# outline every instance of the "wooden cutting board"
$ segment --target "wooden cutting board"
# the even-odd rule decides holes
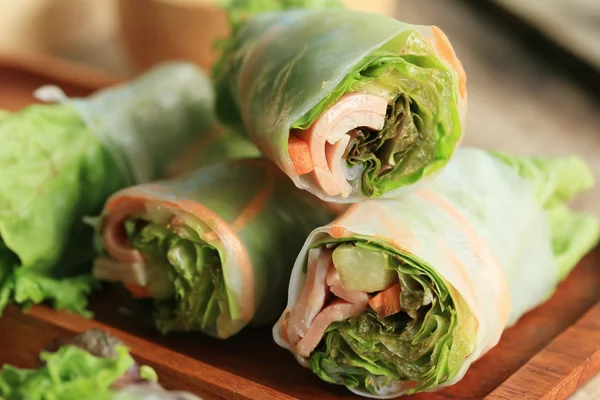
[[[48,341],[92,328],[101,328],[122,338],[139,362],[151,365],[157,370],[161,381],[165,386],[194,392],[206,399],[292,399],[325,400],[358,398],[343,388],[326,384],[297,364],[291,354],[275,345],[271,337],[270,327],[249,329],[226,341],[212,339],[199,334],[176,334],[166,337],[136,324],[131,316],[121,313],[117,294],[109,286],[93,297],[91,305],[97,320],[89,320],[67,312],[59,312],[44,306],[34,306],[25,314],[15,307],[9,307],[0,319],[0,364],[8,363],[23,367],[34,367],[38,353]],[[414,400],[473,399],[511,400],[516,399],[564,399],[600,370],[600,249],[596,249],[582,261],[549,301],[526,315],[513,327],[506,331],[498,345],[472,366],[464,378],[458,384],[437,392],[406,397]],[[0,57],[0,108],[16,110],[36,101],[30,93],[42,84],[58,84],[70,96],[81,96],[120,80],[87,69],[51,60],[27,57]]]

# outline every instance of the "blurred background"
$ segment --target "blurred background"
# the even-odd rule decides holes
[[[598,98],[600,83],[600,0],[344,0],[351,8],[387,14],[410,23],[438,25],[447,33],[468,73],[469,105],[466,144],[526,154],[557,155],[575,153],[584,157],[600,179],[600,116]],[[128,78],[161,61],[171,59],[189,59],[208,70],[218,55],[213,46],[214,40],[228,33],[226,17],[213,0],[0,0],[0,55],[43,54],[86,66],[120,78]],[[577,202],[577,206],[600,215],[600,187]]]
[[[128,76],[163,60],[182,58],[191,59],[206,69],[211,66],[218,54],[213,47],[214,40],[226,36],[228,32],[226,15],[216,6],[218,0],[28,0],[24,1],[0,0],[0,51],[24,51],[48,54],[72,60],[106,70],[118,75]],[[347,5],[360,10],[391,14],[395,12],[396,0],[344,0]]]
[[[600,7],[600,0],[344,0],[351,7],[365,11],[384,13],[410,23],[439,26],[447,33],[468,74],[469,109],[465,144],[526,154],[551,155],[577,154],[585,158],[600,179]],[[228,33],[226,17],[216,6],[216,0],[0,0],[0,66],[8,61],[22,65],[38,63],[32,68],[68,78],[75,76],[72,65],[50,60],[61,60],[88,67],[77,70],[79,79],[86,70],[90,78],[100,76],[95,71],[121,79],[129,78],[159,62],[171,59],[188,59],[208,70],[218,56],[212,42]],[[600,215],[600,184],[577,202],[574,206]],[[573,395],[573,400],[600,399],[600,376]],[[10,88],[1,84],[0,97],[7,96]],[[0,76],[0,83],[13,79]]]

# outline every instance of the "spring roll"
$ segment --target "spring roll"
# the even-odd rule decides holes
[[[593,176],[583,161],[576,157],[556,158],[521,158],[474,149],[461,149],[441,174],[415,192],[396,200],[367,201],[352,205],[335,221],[312,232],[297,259],[291,276],[287,308],[273,330],[275,341],[292,352],[301,364],[308,367],[324,381],[345,386],[357,394],[369,397],[384,398],[424,391],[433,391],[461,380],[471,364],[496,345],[504,329],[512,325],[525,313],[548,299],[558,284],[587,252],[599,242],[600,230],[596,217],[570,211],[564,202],[593,185]]]
[[[94,282],[89,271],[94,255],[92,244],[93,229],[83,223],[82,217],[99,214],[106,199],[115,191],[133,184],[151,181],[169,174],[181,174],[184,169],[229,158],[257,156],[258,151],[249,141],[217,126],[214,111],[214,92],[208,78],[195,66],[185,63],[168,63],[152,70],[132,82],[103,90],[87,98],[68,99],[55,87],[42,87],[36,94],[45,100],[56,99],[60,104],[33,105],[14,113],[6,112],[0,113],[0,230],[0,313],[6,304],[12,302],[25,306],[51,299],[56,307],[83,313],[86,306],[86,296]],[[173,162],[183,152],[184,156],[178,164]]]
[[[168,391],[156,382],[157,376],[155,371],[148,366],[139,366],[131,356],[121,340],[100,330],[91,329],[73,337],[65,339],[54,339],[39,356],[39,369],[23,369],[10,365],[4,365],[0,372],[0,396],[8,400],[15,399],[41,400],[48,399],[73,400],[89,399],[102,400],[201,400],[196,396],[186,392]]]
[[[99,279],[123,283],[132,295],[150,307],[155,327],[164,333],[172,331],[200,331],[219,338],[229,338],[248,324],[259,325],[274,322],[285,306],[286,290],[294,258],[311,230],[332,220],[335,214],[331,207],[310,194],[299,190],[272,164],[264,159],[233,161],[198,170],[180,179],[127,188],[111,196],[106,204],[99,228],[105,255],[94,262],[93,275]]]
[[[410,25],[384,15],[365,13],[342,8],[328,9],[329,1],[297,1],[279,8],[294,7],[298,2],[318,9],[278,11],[259,14],[251,9],[245,14],[235,7],[230,7],[233,21],[233,35],[226,43],[224,56],[215,68],[218,115],[238,130],[243,129],[262,152],[282,169],[298,187],[309,191],[327,201],[352,202],[382,196],[396,196],[409,186],[439,171],[450,159],[461,140],[467,103],[466,74],[446,35],[438,27]]]

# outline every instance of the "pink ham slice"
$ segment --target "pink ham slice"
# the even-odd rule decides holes
[[[347,197],[352,189],[344,174],[342,156],[350,140],[348,132],[358,127],[364,127],[375,130],[381,130],[384,126],[387,107],[387,100],[379,96],[356,93],[352,93],[344,95],[326,111],[305,131],[295,130],[292,133],[307,143],[309,148],[314,168],[311,175],[315,181],[328,196],[335,196],[339,194],[343,197]]]
[[[128,239],[123,226],[123,221],[132,214],[144,212],[146,209],[146,203],[143,199],[137,198],[125,198],[118,198],[108,202],[107,207],[109,212],[105,224],[106,224],[102,233],[105,248],[108,254],[114,259],[123,262],[139,262],[143,261],[143,256],[141,252],[128,244]]]
[[[321,311],[315,319],[307,333],[296,345],[296,353],[304,358],[308,358],[310,354],[316,347],[321,340],[328,326],[332,323],[342,321],[349,318],[360,315],[366,307],[365,304],[353,304],[339,299],[333,301],[331,304]]]
[[[307,358],[321,340],[327,328],[331,323],[345,320],[358,315],[366,309],[369,301],[369,296],[366,292],[348,290],[343,288],[337,271],[332,261],[332,250],[319,248],[309,250],[306,282],[298,301],[292,309],[288,322],[285,326],[288,341],[291,345],[295,345],[296,353],[303,357]],[[337,298],[324,308],[328,292],[333,293]]]
[[[317,314],[323,307],[329,291],[326,285],[326,278],[327,272],[332,261],[332,250],[328,250],[319,248],[310,249],[308,256],[307,277],[306,282],[296,306],[292,310],[290,314],[290,319],[287,325],[287,334],[291,343],[295,343],[306,333]]]

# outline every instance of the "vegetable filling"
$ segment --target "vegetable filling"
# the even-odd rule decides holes
[[[147,202],[136,205],[138,211],[132,211],[117,227],[121,234],[111,228],[107,229],[108,238],[123,236],[119,239],[109,239],[107,252],[112,256],[97,258],[94,267],[94,275],[99,279],[121,282],[134,298],[141,301],[137,304],[151,306],[154,314],[153,319],[155,326],[164,333],[172,331],[202,331],[210,335],[216,336],[229,329],[231,324],[239,318],[238,311],[229,296],[223,272],[220,249],[216,248],[221,242],[207,225],[185,213],[175,212]]]
[[[350,169],[362,166],[361,182],[363,193],[368,196],[374,196],[376,185],[386,179],[395,179],[404,175],[409,175],[422,169],[432,161],[435,148],[435,139],[430,135],[426,136],[422,126],[423,122],[417,111],[418,106],[405,95],[401,95],[387,110],[384,128],[380,131],[374,131],[364,127],[357,128],[350,132],[350,141],[343,157]]]
[[[308,359],[311,369],[323,380],[376,394],[400,388],[408,393],[419,391],[446,381],[458,373],[459,360],[465,358],[473,350],[467,341],[462,340],[457,329],[459,324],[455,304],[444,281],[432,277],[412,261],[381,247],[358,240],[339,243],[321,243],[309,251],[307,270],[307,280],[300,298],[290,313],[285,328],[285,335],[298,354]],[[318,297],[319,292],[325,293],[321,302]],[[326,276],[320,269],[327,268]],[[304,292],[310,293],[304,298]]]
[[[368,197],[377,197],[388,191],[414,182],[441,166],[451,154],[458,140],[456,130],[460,125],[456,107],[441,107],[440,104],[455,104],[454,77],[439,61],[427,56],[427,44],[415,35],[417,51],[425,52],[424,56],[388,54],[374,54],[367,65],[353,76],[347,77],[333,93],[314,109],[326,109],[321,115],[311,112],[293,124],[288,146],[288,151],[296,172],[301,176],[312,172],[312,179],[327,195],[347,197],[352,193],[359,192]]]
[[[230,313],[219,254],[217,250],[205,242],[196,231],[187,226],[178,224],[176,218],[172,218],[170,224],[162,224],[140,220],[126,220],[125,225],[131,245],[142,252],[150,261],[161,269],[165,277],[160,277],[161,273],[155,274],[156,280],[149,279],[147,286],[148,294],[154,297],[155,309],[155,322],[158,328],[165,333],[174,330],[188,331],[193,330],[211,330],[215,328],[220,312]]]

